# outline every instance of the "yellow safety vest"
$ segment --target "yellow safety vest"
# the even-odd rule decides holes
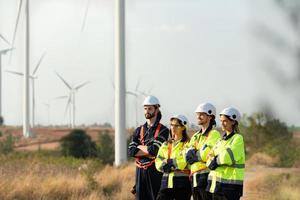
[[[173,163],[175,167],[175,168],[172,172],[163,174],[163,178],[168,179],[168,188],[172,188],[174,187],[173,180],[174,177],[188,177],[191,171],[187,168],[187,164],[185,160],[184,149],[186,143],[180,141],[178,142],[171,142],[173,143],[165,142],[163,143],[158,152],[155,162],[156,169],[161,172],[163,172],[163,167],[167,162],[168,159],[173,159]]]
[[[210,170],[207,168],[206,163],[208,154],[216,143],[220,138],[220,133],[216,130],[212,129],[207,135],[207,136],[202,133],[199,131],[194,134],[191,139],[188,145],[187,146],[186,150],[191,147],[195,148],[197,150],[197,154],[199,161],[194,163],[190,166],[191,172],[192,177],[193,175],[193,187],[194,187],[198,186],[196,178],[198,174],[205,174],[209,173]]]
[[[222,139],[218,141],[212,150],[213,155],[217,156],[217,162],[219,166],[215,170],[211,170],[208,177],[209,187],[209,191],[214,194],[220,188],[215,186],[225,184],[243,185],[244,176],[245,162],[245,154],[243,136],[236,133],[226,140]],[[207,166],[209,166],[211,160],[207,161]]]

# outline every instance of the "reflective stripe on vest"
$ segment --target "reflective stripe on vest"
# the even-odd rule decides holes
[[[220,178],[221,177],[216,177],[216,181],[222,183],[226,184],[230,184],[243,185],[243,180],[232,180]],[[208,179],[209,180],[211,181],[213,177],[209,176]]]
[[[140,162],[140,158],[137,158],[135,159],[136,163],[135,161],[136,166],[143,169],[147,169],[149,167],[154,164],[155,160],[155,157],[151,156],[149,154],[143,157],[148,157],[152,159],[153,159],[153,160],[146,162]],[[141,144],[144,145],[145,145],[144,142],[144,126],[142,125],[140,129],[140,137],[139,139]],[[156,128],[154,136],[154,140],[155,139],[158,137],[160,130],[161,126],[160,122]]]
[[[189,175],[190,174],[190,170],[188,169],[178,170],[180,169],[175,169],[174,172],[177,173],[185,174]],[[173,143],[168,142],[168,160],[171,159],[172,147],[173,147],[172,144]]]

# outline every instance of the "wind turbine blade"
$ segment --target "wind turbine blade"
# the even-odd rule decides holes
[[[1,34],[0,33],[0,38],[4,41],[10,46],[10,44],[8,40]]]
[[[139,93],[144,96],[148,96],[150,95],[142,91],[136,91]]]
[[[13,71],[7,70],[4,71],[6,72],[17,75],[22,76],[24,76],[24,74],[20,72]],[[35,77],[31,76],[28,77],[31,79],[35,79]]]
[[[81,88],[87,84],[91,82],[89,81],[87,81],[81,84],[76,87],[75,86],[75,90],[77,90]]]
[[[81,32],[85,31],[84,30],[87,18],[88,10],[89,10],[90,0],[88,0],[84,15],[83,24],[82,22]]]
[[[34,70],[32,74],[32,76],[34,76],[38,69],[41,63],[44,58],[44,57],[46,54],[46,52],[44,52],[40,58],[37,64],[35,69]]]
[[[71,103],[71,93],[68,97],[68,99],[67,104],[65,109],[64,118],[65,118],[68,113],[69,108]]]
[[[55,71],[56,74],[63,82],[71,91],[72,89],[72,88],[60,75],[56,72]]]
[[[9,70],[4,70],[9,73],[14,74],[21,76],[24,76],[24,74],[20,72],[13,71]]]
[[[16,21],[14,31],[13,38],[11,46],[13,47],[14,45],[17,31],[20,18],[21,10],[23,2],[23,0],[20,0],[18,12]],[[12,52],[10,55],[9,62],[11,61]]]
[[[66,96],[59,96],[54,99],[64,99],[70,97],[68,96],[64,95]]]
[[[130,91],[126,91],[126,94],[131,95],[136,97],[139,96],[135,93]]]
[[[6,48],[8,49],[4,49],[0,50],[0,54],[5,54],[9,51],[11,51],[15,49],[13,48]]]

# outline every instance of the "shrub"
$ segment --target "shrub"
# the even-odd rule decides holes
[[[99,133],[97,143],[97,154],[100,159],[101,159],[104,164],[113,164],[114,158],[114,146],[112,137],[109,135],[108,131],[104,131]]]
[[[78,158],[96,157],[96,146],[95,142],[93,142],[90,136],[86,134],[84,130],[76,129],[69,132],[71,133],[67,135],[62,138],[60,142],[61,144],[61,150],[63,155],[68,156],[72,156]]]
[[[4,124],[4,120],[3,116],[0,116],[0,126],[3,126]]]
[[[275,165],[283,167],[288,167],[293,165],[296,160],[296,145],[293,145],[292,142],[293,134],[287,130],[288,128],[285,123],[281,122],[279,119],[275,119],[269,116],[262,113],[257,113],[245,118],[241,126],[241,132],[244,137],[246,145],[247,153],[251,155],[258,152],[262,152],[266,153],[271,156],[278,157],[278,163],[275,163]]]
[[[12,152],[14,149],[14,139],[12,135],[10,134],[2,141],[0,141],[0,153],[6,154]]]

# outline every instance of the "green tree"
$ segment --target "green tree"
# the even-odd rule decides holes
[[[0,153],[6,154],[12,152],[14,149],[14,142],[15,142],[14,138],[10,133],[4,140],[0,141]]]
[[[3,116],[0,116],[0,126],[3,126],[4,124],[4,120]]]
[[[76,129],[69,132],[71,133],[67,135],[62,138],[60,142],[61,144],[61,150],[63,155],[68,156],[72,156],[78,158],[96,157],[96,144],[91,138],[84,130]]]
[[[277,165],[286,167],[287,166],[291,166],[296,160],[296,146],[292,144],[293,133],[289,132],[286,124],[282,122],[278,119],[273,118],[268,115],[261,113],[257,113],[245,118],[242,124],[241,128],[241,132],[244,137],[247,149],[247,153],[251,155],[257,152],[263,152],[268,154],[279,158],[279,162]]]
[[[102,160],[104,164],[113,164],[114,158],[114,145],[112,137],[110,136],[108,131],[106,130],[101,132],[100,132],[98,136],[97,145],[97,151],[98,157]]]

